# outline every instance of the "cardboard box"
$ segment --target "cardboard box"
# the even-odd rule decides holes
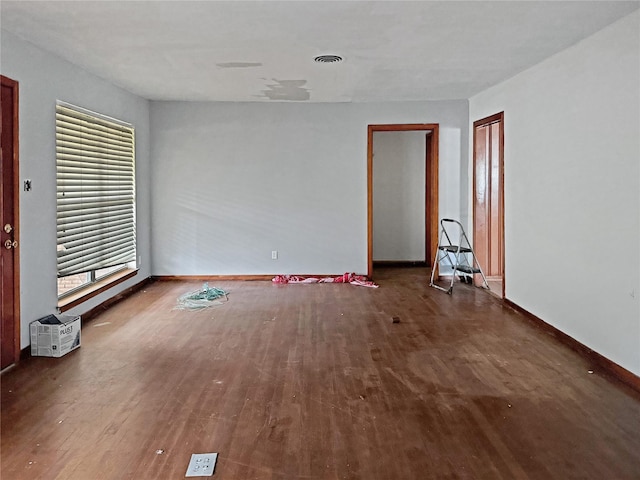
[[[81,337],[81,317],[72,315],[50,315],[30,323],[31,351],[31,356],[61,357],[71,351],[80,347]]]

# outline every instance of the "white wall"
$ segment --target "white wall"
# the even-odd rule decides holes
[[[140,270],[137,276],[84,303],[68,313],[80,314],[150,275],[149,240],[150,199],[149,178],[149,102],[124,91],[51,54],[47,53],[7,32],[1,32],[0,70],[2,74],[19,82],[19,143],[20,180],[32,179],[32,191],[20,193],[20,265],[21,289],[21,349],[29,345],[28,323],[57,310],[56,256],[56,173],[55,150],[55,100],[61,100],[132,123],[136,131],[137,246],[137,252],[141,259]]]
[[[440,123],[440,215],[467,215],[468,106],[466,100],[446,102],[363,104],[310,104],[276,103],[270,104],[151,102],[153,172],[152,177],[152,274],[157,275],[235,275],[290,273],[303,274],[337,274],[349,271],[365,273],[367,266],[367,124]],[[271,260],[271,250],[279,251],[279,260]]]
[[[596,351],[640,376],[640,15],[636,12],[600,32],[517,76],[470,99],[470,122],[505,110],[505,201],[506,297]]]
[[[426,132],[422,131],[374,132],[373,139],[373,260],[378,261],[425,261],[425,204],[426,194],[425,190]]]

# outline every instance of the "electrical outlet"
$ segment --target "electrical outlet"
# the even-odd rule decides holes
[[[279,251],[275,250],[271,252],[271,258],[274,260],[278,259],[278,252]]]
[[[192,454],[185,477],[212,476],[214,472],[218,454],[216,453],[205,453],[203,454]]]

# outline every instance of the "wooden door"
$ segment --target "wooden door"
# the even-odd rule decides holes
[[[0,312],[1,316],[0,329],[0,368],[4,368],[16,362],[20,352],[19,317],[19,273],[18,238],[18,83],[1,75],[1,96],[0,100],[1,112],[0,153],[0,234],[1,290]]]
[[[503,167],[503,112],[499,114],[474,122],[474,164],[473,168],[474,176],[474,250],[481,266],[489,281],[503,282],[504,270],[504,258]],[[498,287],[503,293],[503,284]]]

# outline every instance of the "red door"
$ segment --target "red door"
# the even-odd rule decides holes
[[[17,248],[18,244],[18,140],[18,83],[1,75],[1,96],[0,100],[1,114],[0,149],[0,240],[1,290],[0,312],[1,316],[0,329],[0,368],[4,368],[16,362],[20,351],[19,318],[19,260]]]

